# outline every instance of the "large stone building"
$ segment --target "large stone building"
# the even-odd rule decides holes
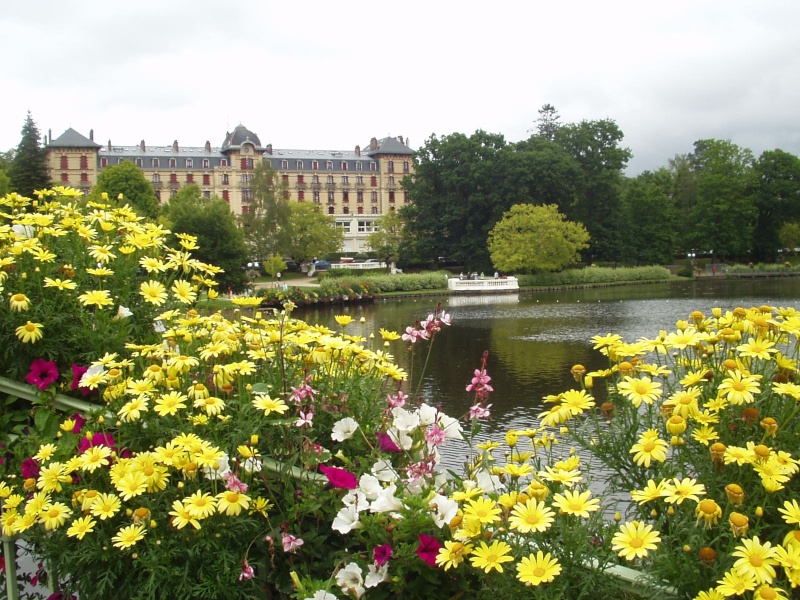
[[[247,213],[252,198],[252,172],[258,161],[268,160],[283,180],[291,200],[313,202],[326,214],[333,216],[345,233],[344,252],[353,253],[366,250],[365,239],[375,228],[375,220],[409,201],[399,182],[413,170],[412,151],[402,137],[373,138],[366,147],[355,146],[353,151],[274,149],[271,144],[263,145],[256,134],[240,125],[226,135],[222,146],[182,147],[176,140],[170,145],[147,145],[144,140],[133,146],[102,145],[95,142],[92,130],[87,138],[71,128],[46,144],[49,172],[53,181],[88,191],[96,184],[98,173],[127,159],[139,167],[152,185],[160,202],[166,201],[185,185],[197,184],[206,198],[217,196],[227,201],[235,214]]]

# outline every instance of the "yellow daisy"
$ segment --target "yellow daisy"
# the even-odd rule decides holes
[[[522,558],[516,567],[517,571],[517,579],[526,585],[538,586],[542,583],[548,583],[553,581],[561,572],[561,566],[557,559],[553,558],[549,552],[545,555],[541,550],[536,553]]]
[[[591,491],[587,490],[583,492],[568,490],[561,494],[555,494],[553,497],[553,504],[563,514],[575,515],[586,519],[590,518],[590,512],[594,512],[600,509],[600,503],[599,499],[591,498]]]
[[[491,545],[481,542],[479,547],[473,551],[470,561],[473,567],[483,569],[485,573],[495,570],[501,573],[503,572],[502,563],[513,561],[513,557],[509,555],[511,551],[511,546],[502,541],[494,540]]]
[[[72,522],[67,531],[67,536],[72,537],[77,537],[80,541],[88,533],[92,532],[96,523],[96,522],[92,517],[87,515],[79,518]]]
[[[144,537],[146,531],[144,525],[132,524],[120,529],[116,535],[112,537],[113,546],[122,549],[126,549],[134,545]]]
[[[550,527],[554,520],[555,515],[551,509],[544,504],[544,502],[538,502],[536,499],[532,498],[527,500],[524,504],[517,504],[514,508],[509,518],[509,527],[522,533],[537,532],[544,532]]]
[[[618,555],[630,561],[636,558],[642,558],[647,556],[649,550],[657,550],[657,545],[661,540],[658,531],[653,531],[653,527],[637,521],[620,525],[620,531],[613,536],[612,543],[612,549],[618,552]]]

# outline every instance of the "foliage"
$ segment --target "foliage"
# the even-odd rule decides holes
[[[92,189],[91,198],[98,201],[114,200],[120,197],[124,198],[134,209],[140,215],[150,219],[156,219],[159,212],[159,202],[151,183],[147,181],[142,171],[129,160],[125,160],[118,164],[110,166],[104,169],[99,173],[96,186]]]
[[[287,190],[277,171],[273,169],[268,161],[259,161],[255,167],[251,175],[252,198],[248,204],[247,211],[241,215],[241,224],[244,230],[246,243],[251,250],[251,256],[263,264],[270,254],[287,254],[279,247],[278,234],[288,225],[290,214],[290,205],[287,199]]]
[[[174,233],[188,234],[196,238],[198,244],[196,248],[191,248],[199,260],[219,267],[221,271],[217,276],[217,282],[223,289],[238,292],[244,289],[249,280],[244,270],[249,257],[242,230],[237,224],[236,216],[232,213],[227,203],[219,198],[207,199],[203,197],[199,187],[194,184],[184,188],[170,200],[165,212]]]
[[[555,139],[557,131],[561,125],[559,122],[560,116],[557,110],[552,104],[546,103],[538,111],[539,116],[536,122],[536,131],[538,136],[551,141]]]
[[[308,262],[317,257],[322,257],[339,250],[343,243],[344,236],[343,231],[335,226],[335,219],[331,216],[323,214],[315,204],[304,202],[290,204],[289,216],[286,224],[280,231],[280,246],[285,254],[292,257],[297,263]]]
[[[670,271],[663,267],[652,266],[654,267],[635,267],[627,268],[593,267],[565,270],[558,273],[538,273],[534,275],[519,275],[519,285],[523,287],[561,287],[579,285],[602,284],[609,284],[644,281],[665,281],[671,278]]]
[[[41,135],[29,111],[21,131],[22,137],[11,160],[8,174],[12,190],[23,196],[29,197],[33,196],[35,191],[45,189],[50,186],[50,178],[47,172],[46,150],[40,145]]]
[[[588,247],[589,235],[582,225],[567,221],[555,205],[546,205],[540,206],[524,204],[513,206],[494,227],[489,233],[488,246],[494,266],[502,271],[511,272],[557,271],[569,264],[579,260],[579,252]]]
[[[4,169],[0,168],[0,196],[4,196],[8,194],[11,190],[11,180],[7,173]]]
[[[670,179],[670,173],[663,169],[655,173],[646,172],[634,178],[627,179],[623,186],[622,197],[624,220],[631,228],[631,235],[625,236],[623,255],[618,258],[626,262],[633,261],[637,264],[668,264],[672,262],[674,254],[678,246],[677,241],[678,235],[677,231],[678,217],[673,200],[665,191]]]
[[[623,245],[621,234],[622,207],[620,195],[623,171],[631,155],[630,150],[620,146],[624,136],[617,124],[609,118],[597,121],[583,121],[558,127],[555,136],[556,143],[563,147],[579,166],[581,174],[578,184],[578,192],[573,205],[560,207],[569,220],[583,223],[589,233],[591,240],[589,255],[590,261],[618,261]]]
[[[799,244],[785,245],[780,237],[783,224],[794,219],[800,211],[800,158],[780,150],[763,152],[753,166],[753,176],[755,191],[755,203],[759,214],[753,233],[753,256],[755,260],[775,261],[778,253],[782,248],[795,248]]]
[[[373,250],[377,258],[388,264],[392,262],[397,262],[400,257],[400,249],[402,245],[402,239],[403,222],[396,210],[391,210],[386,214],[378,219],[375,223],[377,230],[369,234],[366,241],[368,247]]]

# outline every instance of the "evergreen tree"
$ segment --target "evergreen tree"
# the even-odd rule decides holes
[[[22,137],[14,155],[9,173],[12,190],[24,196],[31,197],[36,190],[50,187],[51,182],[47,172],[46,151],[40,144],[40,134],[30,112],[28,112],[26,120],[21,131]]]

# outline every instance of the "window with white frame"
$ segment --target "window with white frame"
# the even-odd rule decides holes
[[[193,168],[193,160],[194,159],[188,158],[186,159],[185,160],[186,165],[185,163],[186,168]]]
[[[210,167],[210,163],[209,159],[203,159],[202,162],[202,168],[205,169],[209,169]]]
[[[333,170],[333,161],[327,161],[326,168],[328,170]]]

